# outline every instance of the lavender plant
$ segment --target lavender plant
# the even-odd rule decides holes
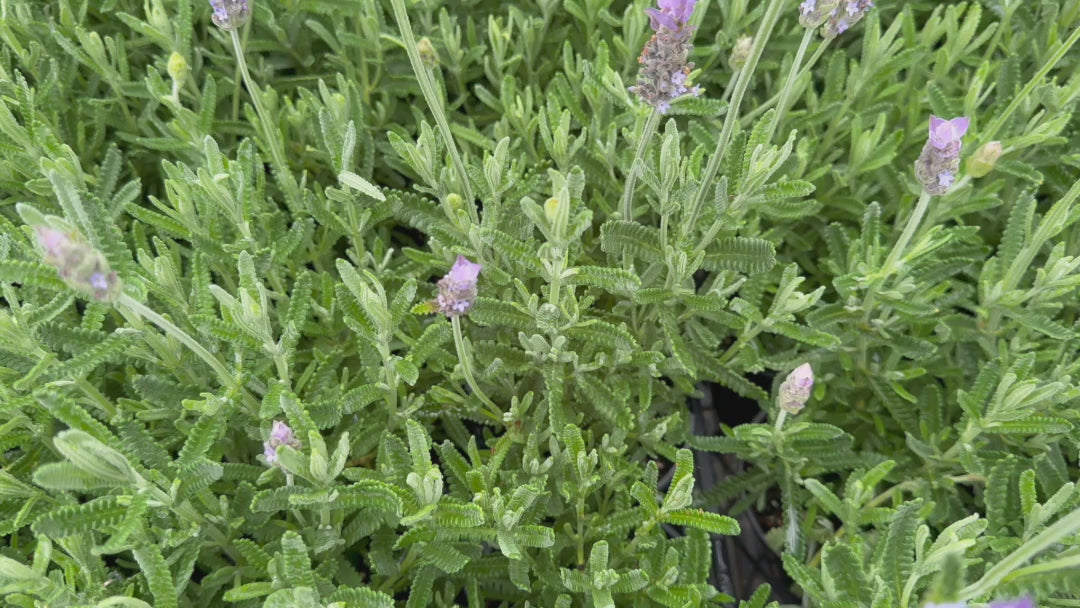
[[[1074,606],[1080,599],[1080,517],[1076,287],[1080,286],[1080,163],[1076,157],[1080,3],[658,0],[292,2],[121,0],[88,3],[0,1],[0,594],[5,605],[69,607],[712,606],[768,607]]]

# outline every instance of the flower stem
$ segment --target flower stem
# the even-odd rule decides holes
[[[282,148],[280,131],[275,127],[261,101],[261,91],[255,84],[249,72],[239,35],[236,29],[229,30],[238,66],[243,80],[252,100],[253,105],[259,118],[276,171],[285,186],[287,200],[294,206],[299,205],[301,198],[299,187],[293,177],[285,158],[285,154]]]
[[[774,436],[779,436],[782,431],[784,422],[785,422],[787,414],[787,410],[780,408],[777,416],[775,420],[775,431]]]
[[[786,0],[770,0],[763,19],[755,36],[750,55],[740,72],[716,147],[699,182],[699,186],[690,208],[698,208],[709,190],[707,186],[713,183],[727,149],[736,124],[741,103],[765,46],[777,22]]]
[[[779,92],[771,98],[753,109],[740,119],[740,123],[743,127],[747,127],[754,119],[763,114],[768,110],[776,105],[780,98],[781,92]],[[809,72],[821,57],[831,41],[831,39],[824,39],[818,46],[810,58],[800,70],[794,80],[796,81]]]
[[[460,317],[455,316],[451,318],[453,333],[458,357],[466,382],[474,394],[489,408],[490,413],[495,415],[497,421],[502,421],[503,412],[500,409],[482,390],[479,386],[474,377],[471,365],[471,357],[466,348],[461,327]]]
[[[924,190],[921,195],[899,239],[890,252],[881,268],[878,278],[867,290],[861,307],[864,314],[863,323],[869,325],[878,290],[894,271],[894,267],[902,256],[926,212],[932,196]],[[859,342],[859,359],[861,368],[867,369],[867,355],[865,335],[860,335]]]
[[[632,220],[632,201],[638,170],[638,163],[643,161],[648,143],[656,131],[661,115],[660,111],[654,108],[648,118],[640,135],[634,157],[631,163],[629,173],[627,174],[620,206],[620,213],[623,220]]]
[[[436,93],[428,72],[423,65],[405,6],[404,0],[390,0],[407,55],[422,93],[444,140],[461,183],[470,217],[475,225],[479,225],[479,217],[475,204],[475,200],[465,166],[456,145],[440,100]]]
[[[887,276],[893,272],[893,268],[902,256],[925,214],[932,196],[924,190],[921,194],[919,199],[899,239],[890,252],[882,268],[883,273]]]
[[[765,141],[771,140],[780,124],[783,120],[792,91],[799,75],[802,62],[808,47],[816,30],[807,27],[792,64],[789,70],[788,75],[780,92],[776,107],[776,113],[770,126],[769,135]]]

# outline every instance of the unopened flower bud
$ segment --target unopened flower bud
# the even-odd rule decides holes
[[[447,197],[447,203],[452,210],[456,212],[465,209],[465,201],[463,197],[455,193],[450,193]]]
[[[544,208],[545,215],[548,221],[553,224],[556,222],[559,210],[559,199],[552,197],[545,201]]]
[[[70,288],[104,302],[115,302],[122,294],[122,283],[116,273],[112,271],[103,255],[89,244],[80,240],[75,233],[68,233],[45,226],[36,226],[35,232],[44,254],[43,259],[46,263],[57,268],[58,274]]]
[[[240,28],[247,23],[250,18],[251,14],[250,8],[247,0],[209,0],[213,12],[212,21],[220,28],[226,30],[232,30]]]
[[[190,73],[190,68],[185,58],[179,53],[174,51],[171,55],[168,61],[167,68],[168,73],[175,83],[182,85]]]
[[[422,37],[417,43],[417,49],[420,56],[421,60],[427,68],[432,69],[439,65],[439,59],[437,51],[431,42],[428,37]]]
[[[792,371],[786,378],[781,385],[778,392],[777,401],[780,408],[792,415],[797,414],[805,405],[811,394],[814,382],[814,376],[813,371],[809,363],[804,363]]]
[[[567,226],[569,222],[569,205],[554,197],[545,200],[544,209],[545,216],[551,227],[553,237],[557,242],[562,240],[567,231]]]
[[[966,160],[965,167],[968,174],[976,178],[982,177],[990,173],[994,168],[1003,151],[1002,145],[1000,141],[992,141],[982,146],[970,157]]]
[[[467,313],[473,304],[477,296],[477,282],[482,266],[469,260],[463,256],[459,255],[448,273],[438,283],[439,292],[437,298],[433,304],[437,311],[449,317],[461,316]]]
[[[751,53],[753,45],[753,37],[746,35],[739,37],[732,49],[728,62],[733,71],[739,71],[746,63]]]

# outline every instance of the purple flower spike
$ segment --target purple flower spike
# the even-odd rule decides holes
[[[779,407],[791,414],[797,414],[805,405],[810,396],[814,383],[814,374],[810,363],[804,363],[792,371],[782,383],[778,392],[778,401]]]
[[[291,428],[285,423],[281,421],[274,421],[269,438],[264,443],[264,456],[268,465],[272,466],[278,463],[277,450],[278,447],[285,445],[298,449],[301,445]]]
[[[251,13],[247,0],[208,0],[213,11],[212,20],[219,28],[226,30],[236,29],[243,26],[250,19]]]
[[[291,443],[294,439],[294,434],[292,430],[285,422],[279,421],[274,421],[271,432],[270,439],[284,445]]]
[[[449,317],[461,316],[467,313],[473,304],[477,296],[477,282],[482,266],[469,260],[462,255],[458,255],[457,259],[447,274],[438,283],[439,293],[434,303],[436,310]]]
[[[931,115],[929,123],[929,137],[915,165],[915,176],[929,195],[944,195],[953,185],[958,172],[962,137],[968,130],[971,121],[966,117],[959,117],[948,120]]]
[[[690,41],[692,30],[687,24],[694,11],[696,0],[658,0],[658,7],[645,10],[650,18],[650,24],[655,33],[646,44],[639,58],[642,67],[636,85],[628,89],[662,113],[667,113],[672,101],[683,95],[698,95],[701,89],[687,84],[687,79],[694,66],[687,60],[693,47]]]
[[[115,272],[110,270],[108,262],[100,252],[84,241],[74,232],[66,232],[44,225],[34,226],[38,242],[43,251],[43,261],[57,269],[58,274],[69,287],[99,301],[114,302],[122,294],[122,283]]]
[[[822,27],[822,36],[826,38],[833,38],[843,33],[859,22],[870,10],[874,3],[870,0],[843,0],[839,2],[831,2],[833,7]]]
[[[811,29],[819,27],[836,12],[837,7],[839,6],[840,0],[805,0],[799,6],[799,21],[802,26]]]
[[[967,117],[959,117],[951,120],[947,120],[931,115],[929,131],[929,139],[935,148],[942,149],[953,143],[959,143],[961,138],[966,132],[969,126],[970,122]]]

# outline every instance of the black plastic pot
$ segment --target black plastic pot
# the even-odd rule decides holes
[[[746,599],[762,584],[768,583],[772,589],[772,599],[788,604],[799,603],[800,599],[791,592],[792,582],[783,569],[780,556],[770,548],[766,541],[766,530],[761,521],[762,515],[750,509],[736,516],[742,532],[737,537],[715,537],[713,566],[710,582],[714,587],[738,599]],[[742,397],[719,385],[707,384],[702,386],[702,398],[689,400],[689,407],[692,418],[691,430],[696,435],[716,435],[721,422],[732,426],[749,422],[761,422],[765,415],[756,402]],[[729,478],[745,470],[747,464],[734,456],[709,452],[695,451],[695,485],[703,492],[722,484]],[[709,510],[726,515],[729,505],[708,505]],[[752,378],[767,387],[772,378]]]

